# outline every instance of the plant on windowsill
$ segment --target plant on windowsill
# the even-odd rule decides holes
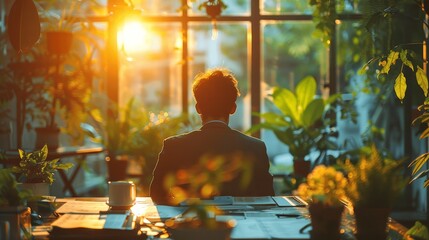
[[[30,152],[26,152],[22,149],[18,149],[19,156],[20,160],[18,165],[12,167],[12,172],[18,176],[18,181],[23,184],[21,186],[32,191],[34,195],[42,196],[45,195],[49,195],[49,187],[54,181],[54,174],[59,170],[66,170],[72,167],[74,165],[71,163],[59,163],[59,159],[48,160],[48,146],[44,145],[41,149]]]
[[[299,82],[294,93],[288,89],[279,87],[275,87],[270,100],[274,105],[275,109],[261,114],[255,114],[262,118],[263,122],[250,128],[248,132],[252,133],[261,129],[266,129],[272,131],[281,142],[288,146],[294,162],[294,175],[298,177],[305,177],[310,172],[311,166],[311,162],[307,159],[312,151],[319,151],[319,155],[318,159],[325,157],[328,150],[337,149],[337,145],[333,139],[337,134],[335,127],[335,120],[328,115],[334,102],[340,100],[340,95],[333,95],[325,100],[316,94],[316,80],[312,77],[306,77]]]
[[[357,239],[386,239],[387,235],[386,230],[387,222],[390,211],[395,201],[404,188],[407,181],[403,175],[403,161],[393,160],[381,155],[376,147],[373,144],[371,147],[363,147],[360,158],[357,163],[353,164],[350,160],[346,160],[342,165],[347,173],[349,182],[346,194],[353,206],[357,229]]]
[[[340,226],[342,214],[344,207],[342,201],[346,196],[346,189],[348,185],[348,182],[343,173],[336,170],[333,166],[317,165],[307,177],[305,182],[299,185],[296,193],[301,196],[309,202],[309,209],[312,227],[311,235],[311,239],[330,240],[340,239]]]

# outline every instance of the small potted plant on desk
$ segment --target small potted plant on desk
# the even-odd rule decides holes
[[[306,77],[298,83],[294,93],[288,89],[279,87],[275,87],[271,96],[271,101],[274,105],[275,109],[258,115],[264,120],[261,124],[253,126],[247,131],[251,133],[261,129],[266,129],[272,131],[281,142],[288,146],[290,152],[293,157],[293,163],[294,175],[297,177],[306,177],[311,169],[311,163],[307,158],[312,151],[319,151],[319,158],[327,154],[327,151],[331,149],[337,149],[337,145],[332,138],[336,137],[337,133],[334,127],[335,120],[326,115],[334,102],[340,99],[340,95],[333,95],[325,100],[316,94],[316,80],[312,77]]]
[[[183,204],[189,207],[182,213],[181,217],[168,220],[166,222],[167,229],[174,239],[183,240],[194,239],[225,240],[230,239],[230,235],[232,230],[235,225],[235,221],[217,221],[215,216],[222,211],[215,206],[205,204],[201,199],[210,199],[218,195],[224,181],[235,176],[239,170],[242,171],[241,181],[242,186],[246,186],[247,180],[250,178],[247,165],[242,163],[240,158],[231,158],[223,156],[206,156],[201,159],[197,165],[185,170],[181,170],[166,176],[165,185],[173,196],[171,199],[173,205]]]
[[[311,239],[330,240],[336,240],[340,239],[340,227],[342,215],[344,208],[342,201],[346,196],[346,190],[348,183],[343,173],[331,166],[317,165],[307,177],[306,182],[298,186],[297,193],[309,202],[309,210],[312,228],[311,235]]]
[[[380,240],[388,238],[386,229],[389,215],[392,207],[396,199],[405,187],[407,181],[402,174],[403,168],[403,161],[393,160],[381,155],[375,146],[365,147],[367,151],[363,151],[361,156],[358,162],[354,164],[347,159],[343,167],[347,172],[349,183],[347,189],[347,198],[352,202],[356,224],[356,236],[358,240]]]
[[[20,160],[18,165],[12,167],[12,172],[16,174],[20,183],[20,187],[32,191],[33,195],[40,196],[49,196],[49,186],[53,183],[54,179],[54,175],[57,170],[66,170],[72,167],[74,165],[71,163],[60,163],[58,158],[52,160],[48,159],[48,149],[47,145],[43,145],[42,149],[31,152],[26,152],[22,149],[18,149],[19,155]]]
[[[2,224],[7,224],[9,229],[9,234],[8,239],[21,240],[28,240],[32,239],[31,232],[31,216],[30,218],[31,210],[26,205],[26,200],[31,196],[30,192],[24,190],[20,190],[17,186],[16,180],[14,176],[9,169],[0,169],[0,228],[5,229]]]

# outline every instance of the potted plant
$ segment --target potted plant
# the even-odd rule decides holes
[[[94,24],[81,15],[77,16],[78,11],[83,11],[87,14],[96,11],[100,5],[94,1],[44,1],[38,2],[38,8],[33,7],[33,0],[23,4],[19,1],[15,1],[11,10],[8,21],[8,31],[11,44],[19,51],[25,51],[18,59],[11,61],[15,66],[8,68],[10,79],[6,85],[12,85],[17,99],[17,120],[18,148],[22,148],[22,137],[24,126],[35,127],[37,132],[44,132],[36,136],[36,148],[41,148],[48,140],[51,133],[54,137],[52,144],[48,143],[51,150],[59,146],[58,140],[59,128],[68,135],[73,144],[76,144],[84,138],[79,124],[85,120],[88,103],[91,96],[91,88],[92,80],[95,76],[94,65],[96,52],[100,47],[98,41],[104,37],[100,32],[94,31]],[[23,48],[18,39],[38,39],[36,44],[25,43]],[[38,122],[32,126],[25,120],[31,117],[32,123]],[[58,115],[66,121],[57,120]],[[25,15],[24,19],[20,18],[21,13]],[[39,15],[44,21],[40,24]],[[40,39],[40,29],[43,33]]]
[[[346,189],[348,185],[348,182],[343,173],[336,170],[333,166],[317,165],[307,177],[305,182],[299,185],[296,193],[309,201],[309,209],[312,228],[311,235],[311,239],[335,240],[340,239],[340,227],[342,214],[344,207],[342,201],[346,196]]]
[[[22,149],[18,149],[20,161],[18,165],[12,167],[12,172],[18,175],[18,181],[22,183],[22,188],[28,189],[32,191],[34,195],[42,196],[45,195],[49,195],[49,186],[53,183],[54,179],[54,175],[58,169],[66,170],[72,167],[74,165],[71,163],[59,163],[59,159],[54,159],[52,160],[48,159],[48,146],[44,145],[42,149],[31,152],[26,152]]]
[[[157,161],[159,153],[161,152],[164,139],[184,132],[185,128],[185,116],[172,117],[166,112],[155,113],[142,110],[140,111],[144,115],[140,121],[141,126],[137,127],[135,131],[132,132],[128,146],[130,155],[134,157],[136,161],[141,167],[142,174],[141,179],[141,185],[143,188],[148,190],[150,185],[151,177]]]
[[[237,176],[237,171],[242,171],[240,176],[241,186],[245,187],[248,183],[250,176],[250,167],[242,162],[242,156],[203,156],[197,164],[189,168],[173,172],[166,176],[164,183],[165,187],[171,195],[170,202],[174,205],[181,204],[187,206],[186,210],[182,213],[180,217],[168,220],[166,224],[168,231],[174,239],[208,239],[217,240],[230,239],[230,235],[232,230],[235,225],[235,221],[217,221],[215,216],[222,211],[215,206],[206,204],[201,199],[210,199],[217,196],[222,187],[222,183]]]
[[[374,145],[363,151],[358,162],[355,164],[348,160],[344,164],[344,168],[347,173],[349,183],[347,187],[347,196],[353,206],[356,223],[357,231],[356,235],[358,239],[386,239],[387,235],[386,229],[388,217],[395,201],[399,194],[403,191],[406,181],[402,174],[403,166],[403,161],[393,160],[381,155]],[[369,153],[365,154],[365,150],[367,153],[369,149]]]
[[[10,239],[24,240],[24,239],[28,240],[32,239],[31,232],[31,217],[30,219],[31,210],[26,205],[26,201],[32,194],[25,190],[20,190],[17,186],[16,180],[14,176],[9,169],[0,169],[0,222],[8,222],[10,231],[9,235]]]
[[[198,7],[199,10],[201,10],[204,8],[208,16],[209,16],[214,19],[215,18],[220,15],[221,15],[222,10],[226,9],[227,7],[227,5],[221,0],[205,0],[207,1],[203,1]]]
[[[334,95],[325,100],[316,94],[316,80],[312,77],[306,77],[298,83],[294,93],[288,89],[279,87],[274,87],[270,100],[274,105],[275,109],[258,115],[263,119],[263,122],[250,128],[248,132],[252,133],[263,128],[274,132],[275,136],[283,143],[288,146],[294,162],[294,174],[299,177],[305,177],[309,172],[311,168],[311,162],[307,159],[310,153],[314,151],[319,151],[320,157],[324,157],[328,150],[337,148],[337,144],[332,139],[337,133],[334,127],[335,120],[328,116],[330,108],[335,101],[340,99],[340,95]]]

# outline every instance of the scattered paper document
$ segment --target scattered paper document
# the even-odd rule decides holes
[[[274,201],[271,196],[265,196],[263,197],[234,197],[233,200],[233,204],[236,205],[276,205],[276,203]]]
[[[260,223],[256,220],[237,220],[236,225],[233,229],[231,235],[231,239],[270,239],[270,235],[262,228],[261,227]]]
[[[69,213],[100,213],[100,211],[106,211],[110,208],[109,207],[105,202],[83,201],[67,201],[60,207],[55,211],[60,214]]]
[[[100,218],[100,215],[96,214],[80,214],[66,213],[60,217],[51,224],[52,227],[56,227],[65,229],[80,228],[101,229],[103,229],[105,223],[105,219]]]

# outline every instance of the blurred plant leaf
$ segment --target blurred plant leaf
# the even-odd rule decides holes
[[[7,30],[9,37],[10,42],[13,47],[19,52],[26,52],[31,49],[34,44],[39,40],[40,34],[40,22],[37,9],[33,1],[31,0],[16,0],[13,4],[9,13],[7,24]]]

